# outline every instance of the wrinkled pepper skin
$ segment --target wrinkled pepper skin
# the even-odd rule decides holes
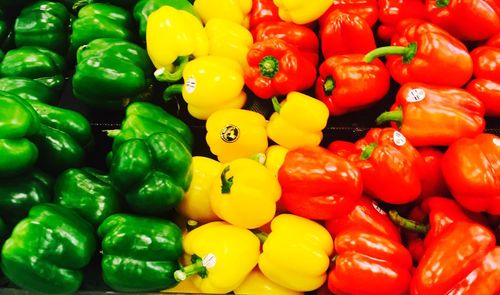
[[[195,0],[193,5],[196,12],[201,18],[204,24],[208,23],[211,19],[216,18],[223,18],[231,21],[241,25],[247,28],[249,27],[249,14],[252,7],[252,0]]]
[[[314,2],[301,1],[287,0],[274,0],[274,4],[279,8],[279,15],[282,20],[302,25],[312,22],[318,19],[327,11],[329,7],[333,4],[334,0],[318,0]]]
[[[377,36],[386,43],[389,43],[396,31],[397,24],[402,20],[411,18],[418,19],[426,19],[426,15],[425,0],[379,0],[378,3],[379,9],[379,13],[378,17],[380,21],[380,24],[377,29]]]
[[[70,14],[63,4],[56,2],[41,0],[23,8],[20,14],[16,19],[14,26],[14,39],[16,47],[31,46],[37,46],[46,48],[60,53],[64,55],[68,47],[70,26]]]
[[[281,21],[279,14],[279,8],[274,4],[273,0],[252,0],[252,7],[249,16],[249,28],[253,31],[256,27],[262,23],[269,22],[274,22]]]
[[[442,159],[443,175],[453,197],[465,208],[474,212],[487,212],[494,215],[500,215],[500,138],[492,134],[481,134],[473,138],[463,138],[458,140],[448,148]]]
[[[57,103],[58,97],[57,93],[52,89],[46,85],[38,81],[32,79],[21,77],[17,77],[13,76],[9,77],[0,78],[0,91],[4,91],[13,94],[17,95],[22,98],[26,100],[33,100],[52,105]]]
[[[36,163],[39,153],[37,146],[28,138],[40,131],[41,125],[39,116],[29,103],[16,95],[5,92],[0,92],[0,103],[2,106],[0,113],[0,153],[2,156],[0,159],[0,178],[19,175],[29,170]]]
[[[292,213],[306,218],[324,220],[331,219],[347,213],[353,209],[356,200],[360,198],[363,187],[359,170],[346,160],[321,147],[314,147],[308,146],[289,151],[278,173],[278,178],[283,191],[281,199],[286,208]]]
[[[377,21],[379,8],[377,6],[377,0],[334,0],[333,3],[325,13],[321,17],[319,20],[320,26],[322,26],[331,13],[337,10],[341,11],[341,12],[359,16],[367,22],[370,27],[373,27]]]
[[[32,208],[29,212],[29,216],[16,225],[10,237],[5,243],[2,249],[2,270],[9,280],[19,287],[35,292],[51,294],[68,294],[75,293],[81,285],[83,277],[82,269],[87,266],[96,248],[96,239],[91,225],[71,210],[55,204],[41,204]]]
[[[239,286],[239,287],[234,290],[234,294],[248,294],[271,295],[303,295],[303,292],[299,292],[288,289],[274,282],[268,278],[257,268],[251,272]]]
[[[136,292],[157,291],[176,286],[177,282],[172,274],[181,267],[177,261],[182,255],[182,231],[176,224],[168,220],[146,217],[142,217],[125,214],[115,214],[105,219],[96,232],[102,240],[103,257],[102,262],[103,278],[105,283],[115,291],[126,292]]]
[[[152,76],[153,68],[146,51],[138,45],[125,40],[106,38],[94,40],[88,44],[79,48],[77,52],[77,64],[75,73],[72,79],[72,88],[74,96],[89,106],[101,109],[117,109],[122,108],[127,105],[130,101],[143,100],[150,97]]]

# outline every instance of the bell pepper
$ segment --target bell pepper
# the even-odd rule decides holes
[[[247,110],[229,109],[220,110],[212,114],[208,119],[205,124],[207,132],[206,137],[206,141],[212,154],[216,155],[219,161],[223,163],[229,162],[239,158],[249,158],[259,153],[264,153],[268,146],[268,142],[266,130],[267,123],[263,115],[259,113]]]
[[[222,164],[212,159],[201,156],[194,156],[192,159],[192,180],[188,190],[179,204],[176,209],[180,213],[187,218],[203,223],[220,220],[220,218],[216,215],[212,209],[210,199],[210,192],[212,185],[219,176],[222,170]]]
[[[270,118],[267,127],[267,133],[269,138],[278,144],[288,149],[294,149],[303,146],[318,146],[323,138],[322,130],[326,127],[329,116],[328,109],[324,103],[310,96],[297,92],[290,92],[287,96],[285,100],[279,104],[277,99],[273,97],[273,103],[275,111]]]
[[[347,13],[337,9],[328,14],[321,26],[319,34],[322,41],[322,45],[321,49],[325,59],[337,55],[358,53],[356,54],[365,54],[376,48],[375,40],[370,26],[365,19],[358,15]]]
[[[329,290],[337,294],[408,294],[410,286],[412,266],[412,258],[409,252],[402,244],[387,237],[371,231],[366,231],[362,228],[347,228],[340,232],[335,238],[335,251],[336,255],[333,260],[334,264],[328,276],[328,286]]]
[[[474,212],[481,212],[485,211],[496,216],[500,214],[500,137],[490,134],[481,134],[472,138],[461,138],[451,145],[445,153],[442,160],[443,175],[453,197],[465,208]]]
[[[60,3],[43,0],[41,0],[23,8],[15,21],[14,28],[14,38],[16,47],[29,46],[37,46],[46,48],[60,53],[64,55],[68,47],[68,40],[70,28],[70,14],[64,5]]]
[[[152,65],[145,50],[136,44],[124,40],[107,38],[92,40],[90,43],[79,48],[77,52],[77,63],[75,73],[72,79],[72,90],[75,97],[86,104],[92,107],[104,109],[117,109],[127,105],[130,101],[143,100],[149,97],[152,91]]]
[[[276,22],[267,22],[261,24],[254,29],[253,34],[255,38],[255,42],[258,42],[274,38],[280,39],[299,49],[303,56],[309,60],[314,66],[317,66],[319,57],[318,55],[319,41],[314,31],[308,27],[287,22],[278,21]]]
[[[449,195],[447,186],[445,182],[442,170],[442,160],[444,153],[439,150],[435,148],[429,147],[422,147],[417,149],[423,159],[424,164],[423,167],[423,172],[421,176],[422,189],[421,198],[426,198],[432,196],[445,196]]]
[[[54,188],[54,203],[59,204],[65,207],[72,209],[96,228],[109,216],[120,211],[120,201],[118,193],[112,186],[109,176],[101,171],[88,167],[80,169],[71,168],[65,171],[57,177]]]
[[[268,223],[274,218],[276,211],[276,203],[281,195],[281,189],[278,181],[271,171],[253,159],[240,158],[225,164],[219,177],[213,182],[210,194],[211,207],[217,216],[228,223],[244,228],[253,229],[260,227]]]
[[[365,59],[366,62],[372,62],[376,57],[387,56],[387,66],[393,79],[401,85],[410,82],[418,82],[441,86],[457,87],[461,87],[471,78],[473,69],[471,56],[464,44],[444,30],[435,25],[420,19],[406,19],[398,23],[396,30],[391,40],[391,46],[384,47],[380,47],[366,54]],[[453,67],[453,71],[448,70]]]
[[[28,213],[31,208],[39,204],[51,202],[52,194],[53,180],[51,176],[39,170],[33,170],[16,177],[1,179],[0,182],[0,194],[3,198],[0,198],[0,214],[3,220],[8,225],[13,227],[21,220],[28,216]]]
[[[274,38],[254,43],[248,52],[247,59],[249,67],[245,74],[245,84],[258,98],[268,99],[278,95],[285,95],[293,91],[301,91],[310,88],[314,83],[316,76],[316,71],[315,67],[301,52],[298,48],[280,39]]]
[[[259,258],[258,264],[259,268],[266,277],[275,283],[288,289],[299,292],[311,291],[320,287],[326,280],[326,272],[330,262],[329,256],[333,253],[333,241],[327,230],[319,224],[311,220],[298,216],[290,214],[281,214],[274,218],[271,224],[271,231],[265,240],[262,247],[262,253]]]
[[[3,245],[1,256],[1,269],[8,279],[18,287],[39,293],[54,294],[66,294],[75,293],[81,285],[83,277],[82,269],[87,266],[96,248],[96,241],[91,225],[71,210],[56,204],[39,204],[31,209],[28,216],[17,224],[8,240]]]
[[[267,148],[265,152],[265,161],[264,165],[277,177],[278,176],[278,172],[284,161],[287,154],[289,150],[279,145],[272,145]]]
[[[0,103],[2,106],[2,111],[0,114],[0,153],[3,157],[0,157],[0,178],[19,175],[29,170],[36,163],[39,154],[37,146],[28,138],[39,132],[41,126],[40,119],[38,115],[28,102],[16,95],[1,91],[0,94]]]
[[[169,293],[178,293],[183,294],[188,293],[201,294],[201,290],[195,286],[192,280],[192,276],[191,278],[187,278],[187,279],[178,283],[175,287],[166,289],[160,292]]]
[[[299,292],[288,289],[272,281],[268,278],[257,268],[248,275],[240,286],[234,290],[234,294],[249,294],[272,295],[303,295],[303,292]]]
[[[291,213],[311,219],[327,220],[350,212],[354,207],[356,200],[360,198],[363,187],[359,170],[346,160],[321,147],[313,146],[307,146],[292,150],[288,152],[278,174],[278,178],[282,189],[282,201],[284,205]]]
[[[500,82],[496,82],[488,79],[480,78],[476,78],[471,81],[467,84],[466,89],[470,94],[482,101],[484,105],[485,111],[486,116],[496,117],[500,117]]]
[[[27,46],[18,48],[14,49],[7,52],[2,60],[0,60],[0,77],[10,77],[12,76],[30,78],[38,81],[48,86],[55,91],[59,93],[63,89],[64,81],[63,73],[65,69],[65,62],[62,56],[50,50],[41,47]]]
[[[136,22],[139,23],[139,35],[142,40],[145,40],[146,36],[147,26],[147,21],[149,16],[152,12],[157,10],[163,6],[170,6],[174,8],[188,12],[197,17],[197,15],[192,4],[187,0],[140,0],[136,2],[133,8],[133,16]]]
[[[279,8],[274,4],[273,0],[252,0],[252,6],[251,10],[249,14],[249,28],[253,31],[259,24],[267,22],[274,22],[281,21],[279,14]]]
[[[206,56],[209,50],[208,37],[201,22],[197,17],[186,11],[176,9],[170,6],[163,6],[150,14],[147,20],[146,39],[147,51],[152,62],[156,68],[155,76],[159,81],[174,82],[180,80],[183,76],[183,70],[191,55],[195,57]]]
[[[0,91],[4,91],[13,94],[17,95],[22,98],[26,100],[33,100],[49,104],[55,104],[58,99],[58,95],[51,88],[44,84],[38,81],[32,79],[12,76],[13,77],[8,77],[0,78]]]
[[[376,120],[377,125],[389,121],[394,122],[413,146],[447,146],[462,137],[472,137],[483,132],[485,125],[484,116],[485,110],[481,101],[462,89],[450,87],[436,86],[431,84],[417,83],[407,83],[400,88],[396,96],[396,100],[389,112],[382,113]]]
[[[333,4],[334,0],[318,0],[313,2],[305,1],[283,0],[274,0],[274,4],[279,8],[279,15],[281,19],[288,22],[292,22],[298,24],[306,24],[314,21],[318,19],[327,11],[329,7]]]
[[[328,108],[331,115],[336,116],[359,110],[370,106],[384,98],[388,93],[390,86],[390,74],[382,62],[377,59],[370,63],[364,63],[362,54],[344,54],[330,57],[323,62],[319,69],[319,76],[316,82],[315,91],[317,98],[324,102]]]
[[[205,25],[208,21],[214,18],[223,18],[241,25],[247,28],[249,27],[249,14],[252,7],[252,0],[195,0],[193,5],[195,10],[202,20]]]
[[[319,20],[320,26],[324,26],[324,23],[331,13],[337,10],[341,11],[341,12],[359,16],[367,22],[370,27],[373,27],[377,21],[378,15],[378,11],[377,0],[334,0],[333,3],[325,13],[321,17]]]
[[[243,107],[246,102],[247,97],[244,91],[244,74],[241,65],[236,61],[228,57],[214,56],[203,56],[188,62],[183,72],[184,84],[175,84],[168,86],[163,95],[164,100],[169,101],[173,95],[182,93],[182,97],[186,102],[188,111],[195,119],[206,120],[214,113],[219,110],[226,109],[238,109]]]
[[[232,291],[238,287],[257,264],[260,252],[260,241],[251,231],[220,221],[215,221],[198,227],[187,233],[183,240],[184,254],[184,262],[193,264],[186,265],[174,273],[175,280],[182,281],[191,276],[195,285],[200,289],[202,293],[214,293],[223,294]]]
[[[491,46],[499,48],[500,46],[500,32],[499,32],[495,34],[487,41],[486,45],[488,46]]]
[[[399,22],[405,19],[426,19],[426,9],[424,0],[378,0],[379,13],[378,17],[380,24],[377,28],[377,36],[383,41],[388,43],[396,32],[396,28]]]
[[[328,148],[338,155],[343,156],[360,170],[365,193],[384,202],[392,204],[403,204],[411,202],[417,199],[421,193],[421,177],[423,170],[423,160],[419,153],[406,139],[404,135],[392,128],[372,128],[365,137],[352,144],[347,143],[340,141],[331,143]]]

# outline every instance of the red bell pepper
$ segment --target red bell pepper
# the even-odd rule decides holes
[[[491,46],[495,47],[500,48],[500,32],[498,32],[498,33],[494,35],[490,38],[486,44],[487,46]]]
[[[433,86],[421,83],[407,83],[402,86],[397,93],[396,100],[390,111],[382,114],[377,118],[376,123],[381,124],[388,121],[396,122],[400,126],[400,130],[413,145],[418,147],[425,146],[446,146],[463,137],[472,137],[482,133],[485,127],[484,114],[484,106],[482,102],[463,89],[438,86]]]
[[[339,10],[346,13],[357,15],[361,17],[366,20],[369,26],[371,27],[377,22],[378,16],[378,9],[377,0],[334,0],[333,3],[327,11],[323,15],[319,20],[320,27],[321,25],[322,27],[326,19],[330,13],[336,10]]]
[[[487,79],[478,78],[473,80],[467,85],[466,90],[474,96],[483,102],[485,109],[485,116],[491,116],[496,117],[500,116],[500,82],[497,82]]]
[[[363,228],[347,228],[336,236],[334,243],[336,254],[333,265],[328,277],[328,286],[331,291],[336,294],[364,294],[362,295],[408,294],[411,279],[412,259],[408,250],[400,243],[374,232],[368,231],[364,231]]]
[[[446,183],[443,176],[441,162],[442,164],[442,158],[444,154],[436,148],[428,147],[422,147],[417,149],[418,150],[423,159],[424,163],[422,177],[421,176],[422,184],[422,189],[421,198],[425,198],[433,196],[445,196],[449,195]]]
[[[393,36],[391,42],[392,46],[381,47],[372,51],[365,56],[365,61],[370,62],[378,57],[387,55],[387,66],[394,80],[400,84],[404,84],[410,82],[419,82],[452,87],[461,87],[471,78],[473,69],[471,57],[465,45],[447,32],[435,25],[420,19],[407,19],[397,23],[396,32]]]
[[[364,62],[362,54],[345,54],[331,57],[324,61],[319,69],[319,76],[316,82],[315,89],[316,97],[325,103],[332,115],[340,115],[365,108],[379,101],[388,93],[390,86],[390,74],[384,65],[380,60],[376,60],[368,64]]]
[[[464,138],[460,139],[450,146],[442,158],[443,175],[453,197],[465,208],[474,212],[487,212],[494,215],[500,215],[500,137],[490,134],[482,134],[472,138]]]
[[[274,4],[273,0],[252,0],[252,8],[249,15],[249,26],[251,31],[260,24],[266,22],[270,22],[281,21],[279,14],[279,8]]]
[[[496,33],[500,31],[500,2],[496,0],[426,0],[428,18],[431,22],[444,29],[459,39],[473,41],[488,39]]]
[[[320,28],[320,32],[319,32],[322,42],[322,52],[325,59],[332,56],[336,55],[356,53],[365,54],[376,48],[375,41],[372,30],[368,23],[364,19],[357,15],[343,12],[340,10],[335,10],[327,16],[325,21]]]
[[[280,39],[294,46],[300,50],[303,56],[307,58],[315,67],[317,66],[319,57],[318,58],[319,41],[314,31],[307,27],[293,23],[287,22],[280,21],[276,22],[269,22],[263,23],[256,27],[253,33],[255,42],[258,42],[274,38]]]
[[[282,195],[281,199],[287,210],[294,214],[312,219],[325,220],[346,214],[354,208],[355,203],[361,196],[363,186],[360,177],[360,172],[355,166],[344,159],[319,146],[308,146],[289,151],[278,173],[278,179],[282,188]]]
[[[425,19],[426,12],[424,0],[378,0],[379,12],[379,18],[380,24],[377,30],[377,36],[385,42],[389,42],[396,31],[396,26],[401,20],[411,18]]]
[[[259,98],[268,99],[278,95],[284,95],[290,92],[304,90],[309,88],[314,84],[316,77],[316,67],[306,58],[305,58],[297,48],[280,39],[274,38],[254,43],[250,48],[247,57],[249,66],[245,72],[245,83],[249,89],[255,93]]]
[[[347,142],[335,141],[329,145],[329,149],[338,155],[343,156],[358,167],[360,169],[365,193],[382,201],[393,204],[404,204],[416,200],[421,193],[421,176],[423,164],[423,160],[418,152],[405,138],[401,133],[392,128],[373,128],[368,132],[366,136],[350,146]]]

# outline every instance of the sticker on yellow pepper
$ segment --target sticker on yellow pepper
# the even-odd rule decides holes
[[[247,294],[270,295],[300,295],[304,292],[297,292],[286,288],[273,282],[263,275],[261,271],[257,267],[248,275],[243,283],[239,287],[234,290],[234,294]]]
[[[313,1],[307,0],[274,0],[274,4],[279,8],[279,15],[282,20],[299,24],[306,24],[314,21],[321,17],[328,9],[332,5],[334,1],[332,0],[317,0]]]
[[[252,0],[195,0],[193,5],[196,12],[202,19],[205,24],[210,20],[214,18],[223,18],[236,23],[242,25],[247,28],[249,27],[249,14],[251,10],[252,6]]]

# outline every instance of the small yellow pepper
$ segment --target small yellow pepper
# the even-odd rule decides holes
[[[310,96],[297,92],[290,92],[285,100],[279,104],[276,98],[273,98],[273,104],[276,112],[271,116],[267,127],[268,137],[278,144],[288,149],[294,149],[302,146],[319,145],[323,137],[322,130],[326,127],[329,115],[329,111],[326,105],[322,102]]]
[[[215,112],[211,115],[206,122],[207,135],[206,136],[206,141],[212,153],[217,156],[219,161],[225,163],[240,158],[249,158],[259,153],[264,153],[268,146],[268,142],[266,130],[267,121],[264,116],[256,112],[247,110],[233,109],[226,109]]]
[[[226,19],[218,18],[214,18],[209,20],[205,26],[205,30],[208,36],[209,42],[209,55],[228,57],[237,61],[245,70],[248,66],[247,59],[247,54],[253,42],[253,37],[249,30],[243,26]]]
[[[333,241],[328,231],[321,225],[311,220],[298,216],[290,214],[281,214],[274,218],[271,224],[271,232],[268,236],[263,245],[263,251],[259,259],[259,268],[265,276],[274,282],[289,289],[301,292],[311,291],[320,287],[326,280],[326,272],[330,263],[329,257],[333,251]]]
[[[248,275],[243,283],[236,289],[234,291],[235,294],[248,294],[271,295],[300,295],[304,292],[298,292],[288,289],[273,282],[263,275],[261,271],[257,267]]]
[[[288,149],[283,147],[279,145],[273,145],[267,148],[265,155],[265,165],[277,178],[278,172],[285,159]]]
[[[299,24],[306,24],[314,21],[321,17],[333,3],[333,0],[317,0],[313,1],[307,0],[274,0],[274,4],[279,7],[279,15],[282,20]]]
[[[274,218],[276,210],[276,203],[279,199],[281,195],[281,187],[276,177],[266,167],[254,160],[243,158],[239,158],[227,164],[222,171],[221,175],[213,184],[210,197],[212,208],[216,215],[222,219],[234,225],[245,228],[254,229],[264,225],[269,222]]]
[[[205,24],[210,20],[214,18],[223,18],[242,25],[247,28],[249,27],[249,14],[251,10],[252,6],[252,0],[195,0],[194,4],[194,8],[196,12],[202,19]]]

